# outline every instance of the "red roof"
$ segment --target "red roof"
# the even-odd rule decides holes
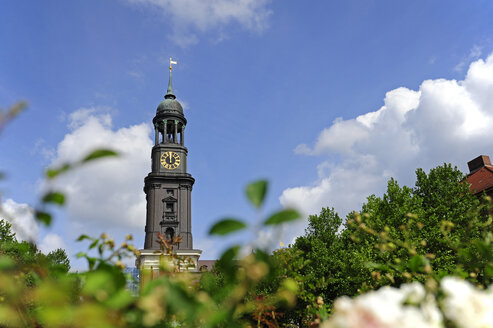
[[[493,187],[493,165],[485,165],[476,171],[468,175],[467,182],[471,185],[470,189],[472,193],[476,194],[489,189]]]

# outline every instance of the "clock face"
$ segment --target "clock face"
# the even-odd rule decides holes
[[[166,151],[161,155],[160,160],[161,164],[164,168],[172,170],[177,168],[180,164],[180,157],[178,154],[171,151]]]

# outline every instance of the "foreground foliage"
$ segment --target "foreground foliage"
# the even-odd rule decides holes
[[[294,244],[270,254],[260,249],[255,249],[247,256],[240,257],[242,246],[236,245],[225,251],[211,272],[199,274],[180,272],[180,266],[170,265],[170,257],[178,261],[184,260],[172,255],[173,244],[180,243],[178,238],[172,241],[162,239],[162,256],[161,271],[165,273],[145,285],[137,296],[125,288],[128,277],[123,274],[122,258],[139,255],[129,236],[119,246],[105,233],[98,238],[82,235],[78,240],[89,243],[89,252],[77,254],[87,260],[89,271],[82,273],[69,273],[67,260],[62,249],[44,256],[31,244],[17,241],[7,222],[0,221],[1,252],[0,263],[0,321],[3,326],[84,327],[295,327],[322,326],[331,327],[361,327],[352,323],[362,313],[374,316],[372,320],[384,323],[408,315],[409,306],[429,309],[414,318],[419,326],[430,310],[440,314],[430,316],[432,327],[461,327],[451,318],[442,278],[451,275],[466,279],[481,289],[491,284],[493,269],[492,232],[488,204],[469,194],[460,172],[448,164],[431,170],[429,175],[418,169],[416,188],[401,187],[393,180],[389,181],[387,191],[382,197],[369,196],[361,214],[351,213],[344,222],[333,209],[324,208],[319,215],[311,216],[305,235],[298,238]],[[210,235],[226,235],[247,228],[247,224],[235,218],[225,218],[210,228]],[[261,208],[267,189],[266,181],[257,181],[247,187],[247,197],[255,208]],[[259,226],[270,226],[289,222],[300,217],[295,210],[283,209],[263,219]],[[384,316],[384,320],[372,304],[378,304],[389,300],[396,311]],[[364,294],[384,286],[402,286],[402,290],[383,289],[375,293]],[[410,303],[409,289],[410,285],[421,298]],[[361,294],[354,301],[344,298],[336,301],[340,296],[353,297]]]
[[[277,320],[282,315],[274,309],[293,306],[297,285],[290,279],[284,279],[275,293],[264,299],[252,293],[260,281],[273,272],[272,256],[260,250],[255,250],[248,256],[239,259],[240,246],[235,246],[227,250],[218,262],[216,272],[221,274],[220,278],[211,272],[203,274],[180,272],[180,266],[171,264],[169,259],[182,260],[171,253],[174,245],[180,242],[179,237],[172,241],[162,239],[161,271],[165,274],[154,279],[143,287],[139,295],[134,295],[125,288],[127,278],[123,273],[122,259],[127,256],[139,256],[138,251],[130,243],[131,235],[119,247],[108,235],[104,234],[98,238],[82,235],[78,240],[82,242],[89,241],[89,252],[77,254],[88,261],[89,271],[82,273],[67,273],[68,269],[63,274],[51,275],[45,263],[39,259],[29,261],[25,258],[30,252],[23,252],[23,258],[18,261],[9,253],[0,258],[0,323],[4,326],[18,327],[22,326],[67,327],[176,327],[214,327],[218,326],[239,327],[264,324],[278,326]],[[226,234],[247,226],[237,219],[226,219],[217,223],[211,230],[211,234]],[[267,186],[266,181],[258,181],[254,187],[249,186],[247,195],[253,199],[252,204],[257,207],[261,207]],[[294,220],[298,215],[294,210],[280,210],[264,220],[264,225],[271,225]],[[0,225],[0,233],[6,240],[14,238],[9,229],[8,222]],[[26,276],[33,278],[26,284]]]
[[[427,172],[416,170],[417,180],[414,188],[402,187],[393,179],[388,182],[387,191],[382,197],[369,196],[360,213],[352,212],[344,221],[333,209],[325,208],[317,215],[310,216],[305,234],[288,247],[277,250],[272,254],[261,249],[251,249],[245,257],[243,245],[236,245],[226,250],[217,262],[213,271],[200,274],[181,272],[180,261],[186,260],[173,255],[173,248],[180,240],[161,240],[161,275],[142,287],[137,296],[125,287],[128,278],[123,272],[122,258],[139,256],[130,236],[118,246],[106,233],[96,237],[81,235],[78,241],[89,242],[88,251],[77,254],[88,261],[88,272],[69,274],[69,262],[63,249],[45,255],[38,251],[35,244],[17,241],[8,222],[0,220],[0,326],[11,327],[315,327],[418,327],[492,327],[493,290],[487,288],[493,280],[493,238],[489,200],[481,200],[470,194],[461,172],[447,164]],[[64,206],[65,196],[61,191],[48,189],[41,198],[34,214],[40,223],[50,226],[52,221],[51,206]],[[118,154],[106,148],[92,152],[78,161],[46,170],[46,179],[50,181],[94,160]],[[226,235],[248,228],[247,223],[235,218],[225,218],[210,228],[210,235]],[[274,226],[298,219],[299,215],[294,209],[283,209],[261,220],[253,228]],[[252,206],[258,210],[262,207],[268,188],[267,181],[260,180],[247,186],[246,195]],[[22,105],[15,106],[0,118],[0,131],[3,117],[11,118],[22,109]]]

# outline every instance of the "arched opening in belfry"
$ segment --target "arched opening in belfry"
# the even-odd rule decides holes
[[[180,139],[180,143],[183,147],[184,143],[184,126],[183,124],[179,124],[178,130]]]
[[[174,134],[175,126],[174,121],[168,121],[167,123],[166,130],[165,143],[168,143],[175,142],[174,139]]]

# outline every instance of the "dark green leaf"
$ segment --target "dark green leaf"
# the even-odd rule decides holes
[[[492,264],[488,264],[485,268],[485,276],[489,277],[493,277],[493,266]]]
[[[92,238],[87,235],[83,234],[79,236],[76,241],[81,241],[87,239],[93,240],[92,239]]]
[[[257,208],[261,207],[262,204],[264,200],[267,190],[268,182],[265,180],[260,180],[249,184],[246,188],[246,192],[247,196],[251,203],[253,205]]]
[[[93,249],[96,245],[97,247],[97,245],[99,241],[97,238],[96,240],[95,240],[90,244],[89,249]]]
[[[301,216],[296,210],[292,209],[284,209],[280,211],[275,213],[268,218],[264,223],[264,225],[276,225],[287,222],[295,220],[301,217]]]
[[[228,218],[220,221],[214,224],[211,228],[209,232],[210,235],[225,235],[230,233],[233,232],[244,229],[247,225],[243,222],[235,219]]]
[[[71,169],[71,165],[67,163],[57,168],[48,168],[45,173],[45,174],[48,179],[52,179],[61,174]]]
[[[81,162],[86,162],[105,157],[111,157],[118,156],[118,153],[112,150],[106,149],[98,149],[96,150],[95,150],[85,157]]]
[[[86,257],[86,258],[88,262],[89,270],[93,270],[94,267],[96,262],[96,258],[90,257]]]
[[[51,214],[48,213],[43,211],[37,210],[36,209],[35,215],[36,219],[41,222],[45,225],[48,226],[51,224],[52,218]]]
[[[61,206],[62,205],[65,203],[65,196],[63,193],[57,192],[49,192],[43,196],[42,201],[44,203],[53,203]]]

